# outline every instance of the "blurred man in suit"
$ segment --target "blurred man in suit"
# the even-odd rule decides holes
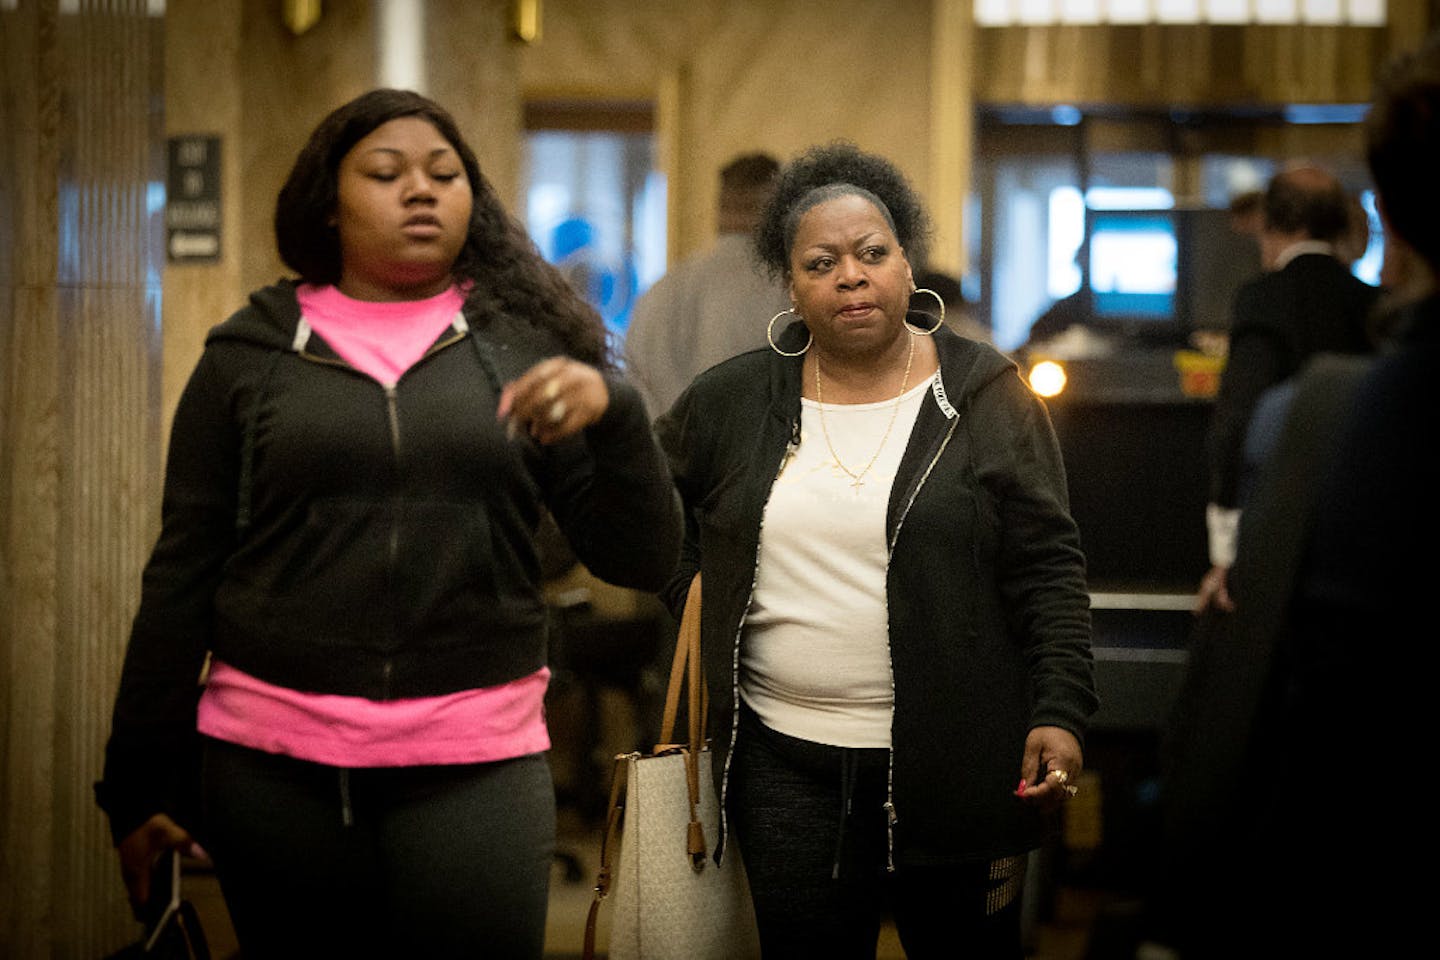
[[[1366,323],[1379,291],[1352,276],[1348,265],[1337,258],[1336,245],[1349,227],[1348,197],[1336,177],[1314,166],[1295,166],[1274,176],[1264,196],[1264,223],[1259,240],[1266,273],[1241,288],[1235,299],[1229,339],[1229,353],[1208,437],[1210,499],[1207,509],[1211,567],[1200,587],[1196,611],[1233,609],[1226,578],[1233,562],[1239,514],[1245,435],[1261,393],[1295,374],[1318,352],[1365,353],[1372,349]]]

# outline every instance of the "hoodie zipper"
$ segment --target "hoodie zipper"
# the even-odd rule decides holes
[[[390,593],[394,597],[398,591],[398,580],[401,515],[403,507],[404,495],[401,489],[402,457],[402,446],[397,399],[397,387],[395,383],[382,384],[385,396],[391,447],[397,477],[388,542],[388,557],[387,568]],[[382,699],[390,699],[393,668],[393,659],[387,656],[382,665]],[[396,637],[400,635],[399,610],[398,606],[393,610],[392,629]]]
[[[400,530],[400,510],[404,497],[398,482],[403,463],[402,434],[398,410],[398,380],[393,383],[379,383],[385,399],[389,439],[397,477],[397,489],[395,495],[395,513],[392,519],[388,543],[387,569],[393,596],[399,564]],[[348,371],[355,375],[372,379],[343,360],[319,356],[306,351],[310,333],[308,325],[302,317],[293,346],[294,351],[303,360]],[[401,374],[400,380],[433,355],[465,339],[470,333],[468,324],[461,312],[452,323],[453,334],[435,343],[409,368]],[[390,699],[394,667],[393,660],[387,657],[381,665],[381,700]],[[393,633],[398,636],[399,632],[398,624],[392,624]]]
[[[891,561],[900,532],[915,500],[947,448],[959,423],[959,416],[951,420],[947,430],[926,467],[920,474],[910,491],[890,539],[886,554],[885,579],[887,594]],[[896,869],[894,855],[894,830],[899,818],[893,795],[894,749],[893,736],[887,757],[886,801],[883,806],[886,814],[887,846],[887,872],[893,873]],[[892,730],[895,693],[893,658],[893,648],[887,650],[892,665]],[[887,629],[887,649],[891,646]]]
[[[738,736],[740,695],[739,682],[740,645],[745,620],[751,606],[758,581],[760,558],[760,539],[763,534],[763,513],[758,532],[751,586],[735,630],[732,652],[732,725],[724,770],[722,774],[719,809],[721,822],[721,841],[715,858],[720,861],[728,834],[726,807],[730,769]],[[887,550],[885,578],[888,584],[890,560],[901,529],[915,500],[946,449],[959,423],[958,415],[951,419],[947,430],[926,467],[920,474],[910,491],[890,539]],[[894,846],[894,830],[898,815],[893,793],[894,751],[893,742],[888,752],[885,811],[887,835],[887,872],[895,873]],[[791,436],[769,485],[771,490],[799,444],[799,423],[797,419],[791,423]],[[892,701],[895,692],[892,667]]]
[[[760,558],[760,542],[764,523],[762,507],[761,523],[757,533],[752,579],[745,603],[735,629],[732,650],[732,721],[729,744],[721,780],[719,809],[720,817],[720,841],[716,851],[716,863],[720,862],[728,836],[728,823],[726,802],[731,765],[738,736],[740,709],[740,663],[741,641],[745,621],[752,603],[758,581]],[[774,485],[798,446],[800,441],[799,419],[791,421],[791,434],[768,488],[772,490]]]

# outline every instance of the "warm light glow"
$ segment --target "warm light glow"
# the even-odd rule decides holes
[[[1194,24],[1202,22],[1202,13],[1199,0],[1157,0],[1155,21],[1162,23],[1187,24]]]
[[[1382,26],[1386,23],[1387,15],[1387,0],[1349,0],[1349,22],[1354,25],[1377,26]]]
[[[1260,23],[1293,24],[1298,22],[1298,12],[1296,0],[1256,0],[1254,11],[1255,20]]]
[[[1018,23],[1025,25],[1041,25],[1054,23],[1056,19],[1056,6],[1053,0],[1018,0]]]
[[[1250,5],[1249,0],[1207,0],[1206,5],[1205,18],[1207,22],[1219,24],[1244,24],[1250,19]]]
[[[1065,389],[1067,378],[1064,368],[1057,362],[1046,360],[1036,363],[1031,369],[1028,380],[1031,389],[1039,396],[1048,398],[1056,396]]]
[[[512,32],[516,38],[526,43],[535,43],[540,39],[541,27],[540,23],[541,17],[540,0],[515,0],[512,9]]]
[[[1387,0],[1102,0],[1027,0],[973,0],[975,23],[982,27],[1043,26],[1054,24],[1133,24],[1154,23],[1177,24],[1240,24],[1255,23],[1291,25],[1301,23],[1361,26],[1384,26],[1387,21]]]
[[[296,36],[302,35],[317,25],[322,16],[322,0],[287,0],[282,5],[282,18],[286,27]]]
[[[1302,18],[1304,22],[1314,24],[1342,24],[1344,21],[1342,0],[1304,0],[1302,7]]]
[[[1146,0],[1111,0],[1108,9],[1108,21],[1113,24],[1139,24],[1149,22],[1152,18],[1151,4]]]

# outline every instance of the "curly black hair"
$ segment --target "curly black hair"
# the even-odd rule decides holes
[[[895,165],[881,156],[863,152],[847,140],[811,147],[787,164],[780,174],[772,196],[761,217],[755,238],[757,256],[775,277],[788,277],[790,251],[801,216],[815,204],[844,195],[856,195],[872,201],[886,218],[911,263],[923,264],[931,225],[918,194]]]
[[[555,267],[545,261],[521,224],[507,212],[450,114],[436,103],[415,92],[376,88],[335,109],[320,122],[299,154],[277,199],[274,224],[280,258],[307,283],[334,284],[340,279],[342,259],[338,235],[330,225],[338,203],[338,172],[342,158],[362,139],[384,123],[403,117],[419,117],[431,123],[458,153],[471,186],[473,202],[467,237],[451,271],[458,281],[470,280],[468,298],[481,318],[491,308],[521,318],[555,335],[569,355],[586,362],[607,367],[614,365],[602,322],[595,310],[578,295]]]

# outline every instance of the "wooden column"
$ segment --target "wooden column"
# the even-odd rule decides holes
[[[115,686],[142,565],[156,531],[155,486],[158,464],[160,286],[150,185],[163,174],[158,153],[160,26],[143,0],[112,0],[62,13],[57,0],[32,0],[0,13],[0,77],[4,135],[0,135],[0,461],[0,761],[4,765],[0,799],[0,956],[101,956],[135,935],[103,818],[94,803],[91,784],[99,776]]]
[[[930,102],[930,185],[927,198],[935,228],[929,266],[960,277],[966,269],[963,214],[970,186],[973,146],[973,89],[971,84],[974,34],[973,5],[967,0],[934,0],[932,32]]]

